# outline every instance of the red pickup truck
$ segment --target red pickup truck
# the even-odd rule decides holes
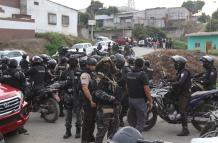
[[[4,134],[14,131],[23,126],[29,118],[29,114],[30,114],[28,109],[27,102],[24,101],[24,97],[21,91],[6,85],[0,83],[0,132]]]

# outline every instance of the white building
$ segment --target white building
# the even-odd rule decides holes
[[[35,31],[40,33],[49,32],[56,32],[61,33],[66,35],[70,35],[77,36],[78,34],[77,28],[78,20],[78,11],[72,8],[59,4],[49,0],[20,0],[21,2],[21,14],[24,14],[31,15],[34,20],[35,18]]]

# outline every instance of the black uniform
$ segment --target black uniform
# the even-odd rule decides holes
[[[179,111],[182,117],[182,125],[183,127],[187,127],[187,106],[190,98],[190,94],[189,90],[191,86],[191,76],[190,72],[186,69],[181,69],[183,70],[178,71],[176,75],[177,76],[176,80],[177,81],[173,83],[173,87],[174,91],[178,94],[179,102]]]
[[[204,86],[205,91],[206,90],[209,90],[216,89],[216,83],[217,75],[217,71],[215,67],[213,65],[212,67],[206,70],[204,74],[203,72],[202,82]]]
[[[46,70],[44,66],[40,65],[34,65],[28,70],[30,71],[27,71],[26,75],[30,77],[31,85],[33,90],[32,91],[33,94],[30,95],[36,96],[40,93],[38,92],[45,87],[45,74]]]
[[[26,81],[24,73],[19,70],[15,68],[11,68],[7,69],[7,70],[3,72],[3,77],[2,75],[1,83],[5,84],[20,90],[23,91],[24,91],[26,85]]]
[[[29,69],[29,63],[26,59],[22,59],[20,62],[20,66],[22,70],[24,73],[28,71]]]

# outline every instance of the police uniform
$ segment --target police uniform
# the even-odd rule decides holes
[[[217,71],[215,67],[213,65],[211,68],[207,69],[205,73],[203,75],[202,82],[204,86],[205,91],[206,90],[209,90],[216,89],[216,83],[217,75]]]
[[[94,140],[95,139],[93,134],[94,134],[95,125],[96,109],[97,108],[92,108],[90,102],[87,98],[84,97],[84,103],[83,107],[84,113],[83,119],[82,132],[82,137],[81,141],[82,143],[86,143]],[[87,72],[82,73],[80,77],[81,85],[88,85],[89,90],[91,94],[92,95],[96,88],[94,80],[94,76],[92,72],[87,71]]]
[[[147,76],[143,69],[133,69],[132,71],[127,74],[127,84],[129,99],[129,110],[127,118],[128,118],[129,125],[137,129],[138,129],[139,132],[142,132],[143,130],[147,113],[147,106],[146,104],[147,100],[146,96],[144,92],[144,85],[149,85],[148,77]]]
[[[96,139],[95,143],[102,143],[105,136],[108,131],[107,138],[113,137],[119,127],[119,115],[120,109],[119,104],[119,100],[116,96],[117,84],[111,77],[112,76],[106,76],[105,74],[101,73],[97,73],[96,77],[97,89],[99,89],[95,92],[94,96],[97,103],[97,116],[96,114],[97,130]]]
[[[26,59],[22,59],[20,62],[20,66],[21,68],[24,72],[24,74],[27,70],[28,72],[29,67],[29,63]]]

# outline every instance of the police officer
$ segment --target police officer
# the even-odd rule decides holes
[[[217,71],[214,65],[214,61],[212,57],[210,56],[203,56],[200,60],[203,64],[203,66],[205,70],[206,71],[202,74],[202,78],[201,82],[204,86],[205,91],[206,90],[209,90],[216,89],[217,72]]]
[[[84,113],[82,131],[82,137],[81,141],[82,143],[93,142],[95,141],[95,138],[93,134],[94,132],[95,126],[96,108],[96,104],[93,100],[93,92],[95,91],[96,87],[94,83],[94,73],[93,73],[95,70],[97,62],[97,60],[93,58],[88,58],[86,64],[86,69],[81,75],[80,79],[82,88],[82,92],[84,96],[84,107],[83,105]]]
[[[189,71],[185,67],[187,60],[187,59],[181,56],[175,55],[177,56],[172,56],[171,58],[174,63],[175,68],[177,71],[176,77],[176,81],[172,83],[173,90],[177,93],[178,93],[179,105],[179,111],[181,115],[182,125],[182,131],[177,135],[180,136],[185,136],[189,135],[189,133],[187,121],[187,106],[190,96],[189,90],[191,86],[191,75]]]
[[[108,136],[108,138],[113,136],[119,127],[119,116],[119,105],[119,98],[116,94],[117,84],[113,76],[114,70],[111,59],[109,57],[105,57],[97,64],[96,71],[96,77],[97,89],[94,95],[97,105],[97,115],[96,119],[97,125],[97,130],[96,139],[95,143],[102,143],[105,135],[108,132],[107,138]]]
[[[37,96],[39,91],[40,90],[44,88],[45,86],[45,74],[46,70],[44,66],[43,67],[43,62],[42,58],[39,57],[39,56],[36,56],[32,57],[32,63],[31,68],[27,71],[26,75],[30,77],[31,84],[33,91],[32,89],[33,96]]]
[[[57,64],[56,60],[52,59],[47,62],[46,77],[45,76],[46,80],[45,78],[47,84],[48,84],[52,83],[55,79],[56,77],[55,72],[55,68]]]
[[[55,71],[56,76],[57,74],[57,76],[59,80],[61,76],[64,70],[65,71],[68,67],[68,58],[67,57],[63,57],[60,59],[60,63],[56,66]],[[63,94],[64,94],[61,90],[60,92],[60,98],[61,96],[60,100],[61,99],[59,103],[60,111],[60,115],[58,116],[63,117],[64,117],[64,111],[63,113],[64,108],[63,99]]]
[[[123,117],[126,116],[128,108],[128,99],[126,85],[126,77],[128,72],[130,71],[128,67],[126,66],[125,65],[125,59],[123,55],[119,54],[115,54],[116,62],[116,69],[117,67],[116,76],[116,80],[119,86],[119,93],[122,98],[121,101],[121,110],[119,118],[120,122],[120,126],[123,127],[124,125]]]
[[[127,74],[127,84],[129,100],[129,110],[127,118],[128,118],[129,125],[135,128],[140,132],[142,132],[144,127],[147,111],[151,109],[153,105],[152,106],[153,101],[150,91],[148,78],[146,74],[143,70],[144,60],[140,58],[137,58],[135,62],[135,67],[132,71]]]
[[[2,75],[1,83],[8,85],[22,91],[23,92],[24,92],[26,85],[26,81],[24,73],[17,68],[18,66],[18,62],[14,59],[10,59],[8,65],[8,69],[3,72],[3,77]],[[27,131],[23,126],[22,127],[18,129],[18,131],[21,135],[21,133],[26,133]]]
[[[20,62],[20,66],[22,70],[24,73],[29,70],[29,62],[27,60],[27,54],[23,54],[22,56],[22,60]]]
[[[73,86],[75,85],[74,78],[75,80],[74,74],[75,76],[75,69],[77,68],[78,64],[78,60],[76,58],[72,57],[71,56],[68,62],[69,64],[69,68],[62,73],[61,77],[61,81],[65,81],[66,83],[64,87],[65,91],[64,98],[64,102],[66,110],[66,120],[65,124],[66,128],[66,132],[63,138],[65,139],[69,138],[72,134],[71,135],[72,122],[73,108],[75,97],[75,88]]]
[[[144,65],[144,70],[146,73],[148,77],[149,81],[149,85],[152,85],[153,75],[153,70],[150,65],[150,61],[149,60],[145,60]]]

